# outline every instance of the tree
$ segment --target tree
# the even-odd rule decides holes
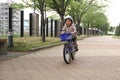
[[[84,14],[83,22],[84,26],[86,26],[88,28],[97,28],[101,30],[106,34],[108,30],[109,26],[109,24],[106,16],[103,12],[99,11],[97,12],[92,12],[94,13],[90,12],[88,12],[85,16]],[[90,13],[90,14],[89,15],[89,13]]]
[[[60,25],[61,29],[62,29],[64,22],[64,17],[66,9],[69,4],[71,0],[46,0],[44,1],[46,6],[46,7],[55,11],[59,14],[61,22],[61,27]],[[22,6],[33,7],[34,0],[21,0],[26,4]],[[41,8],[40,7],[41,3],[39,2],[42,0],[35,0],[36,8],[35,6],[36,10],[37,10],[41,12]]]
[[[48,7],[54,10],[59,14],[61,22],[61,27],[60,25],[61,29],[64,24],[64,17],[66,10],[67,6],[69,5],[71,0],[46,0],[47,7]]]
[[[82,18],[85,13],[87,13],[87,11],[93,7],[96,7],[96,0],[75,0],[71,1],[71,5],[70,3],[68,10],[67,8],[68,14],[72,15],[74,19],[76,24],[78,25],[76,26],[79,26],[82,20]]]
[[[27,7],[32,7],[34,8],[34,11],[35,9],[39,11],[41,15],[41,27],[42,31],[41,29],[42,33],[41,31],[42,35],[42,41],[45,42],[45,23],[44,14],[45,0],[21,0],[25,3],[24,4],[20,3],[21,4],[15,3],[11,4],[12,7],[15,8],[19,9]],[[33,5],[34,5],[35,6],[33,6]]]
[[[116,27],[115,34],[116,36],[120,36],[120,23],[119,26]]]
[[[89,28],[89,26],[93,24],[94,23],[91,23],[89,22],[91,18],[91,22],[93,17],[91,17],[95,15],[93,14],[100,11],[102,11],[102,9],[106,7],[106,4],[101,3],[107,1],[105,0],[100,1],[100,2],[99,4],[97,0],[74,0],[70,2],[72,3],[69,5],[67,10],[68,14],[72,15],[74,19],[75,24],[76,23],[78,29],[81,23],[86,23],[85,21],[87,21],[87,22],[86,27]],[[84,20],[85,19],[87,20]]]
[[[42,31],[41,29],[42,33],[42,41],[45,42],[45,22],[44,13],[44,9],[45,1],[43,0],[39,0],[39,9],[41,13],[41,25]]]
[[[112,32],[114,31],[114,27],[110,26],[112,27],[109,27],[109,31]]]

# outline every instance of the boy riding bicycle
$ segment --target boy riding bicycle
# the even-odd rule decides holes
[[[73,20],[71,16],[66,16],[64,20],[65,20],[65,24],[62,30],[61,34],[66,33],[71,33],[73,36],[73,40],[72,38],[73,42],[74,46],[75,46],[75,50],[78,51],[78,45],[76,40],[77,38],[77,34],[76,27],[74,25]]]

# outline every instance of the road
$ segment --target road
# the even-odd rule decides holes
[[[62,45],[47,49],[38,51],[33,53],[22,56],[8,60],[0,62],[0,80],[120,80],[120,41],[119,39],[115,39],[110,36],[97,36],[95,37],[90,37],[83,40],[78,41],[79,49],[78,53],[76,55],[76,59],[70,64],[65,64],[63,58],[62,54],[62,50],[63,46]]]

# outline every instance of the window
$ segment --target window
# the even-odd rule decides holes
[[[6,15],[8,15],[7,11],[5,14]]]
[[[5,17],[5,19],[8,19],[8,17]]]
[[[5,10],[8,10],[8,8],[5,8]]]

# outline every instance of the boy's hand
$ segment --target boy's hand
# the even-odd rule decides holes
[[[61,34],[64,34],[65,32],[65,30],[62,30]]]
[[[66,32],[62,31],[61,34],[64,34]]]
[[[78,34],[75,32],[71,32],[72,35],[76,36]]]
[[[74,34],[74,32],[71,32],[71,34]]]

